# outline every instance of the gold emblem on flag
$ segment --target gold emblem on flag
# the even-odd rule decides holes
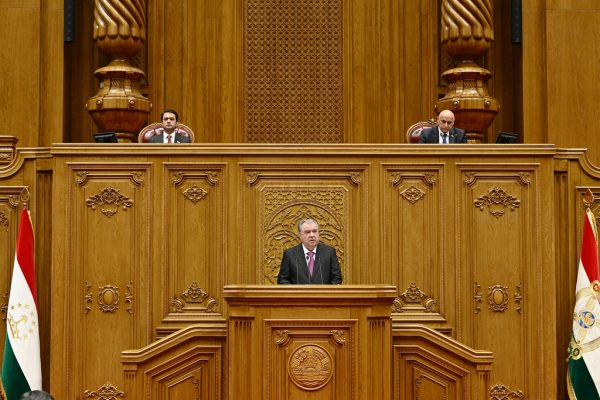
[[[36,332],[37,318],[36,319],[37,314],[35,311],[35,306],[28,304],[19,303],[15,305],[11,305],[7,313],[8,329],[10,335],[13,340],[20,341],[28,340],[31,335]]]

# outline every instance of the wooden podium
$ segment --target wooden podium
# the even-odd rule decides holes
[[[392,367],[390,310],[397,293],[395,286],[333,285],[283,285],[277,286],[231,285],[224,287],[224,297],[229,305],[228,339],[229,393],[232,398],[241,398],[273,400],[324,399],[347,400],[351,399],[380,400],[392,399]]]

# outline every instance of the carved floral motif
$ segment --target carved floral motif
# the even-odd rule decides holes
[[[505,190],[498,187],[494,187],[488,191],[488,194],[480,197],[474,201],[474,205],[482,211],[487,208],[490,213],[497,218],[499,218],[505,213],[505,209],[508,208],[512,211],[520,207],[520,200],[508,194]]]
[[[87,390],[84,391],[84,399],[112,400],[124,399],[124,392],[120,391],[117,387],[107,382],[96,390],[95,391]]]
[[[404,198],[412,204],[414,204],[425,196],[425,192],[413,185],[410,186],[410,187],[406,189],[399,193],[404,197]]]
[[[501,383],[499,383],[490,388],[490,400],[506,400],[521,399],[525,399],[524,393],[520,390],[515,390],[517,391],[512,390],[507,386]]]
[[[133,205],[133,201],[128,197],[120,194],[118,189],[107,187],[99,193],[87,199],[86,202],[87,206],[94,210],[99,206],[102,213],[107,217],[111,217],[117,213],[119,206],[122,206],[123,210],[126,210]]]
[[[182,193],[187,199],[191,201],[195,204],[197,203],[208,195],[208,192],[204,189],[195,185],[182,191]]]
[[[293,188],[268,188],[264,190],[261,199],[260,213],[261,243],[264,278],[269,282],[275,283],[284,249],[294,246],[298,241],[298,230],[297,225],[301,220],[311,218],[316,220],[319,224],[321,241],[336,248],[339,261],[343,269],[346,264],[346,243],[343,226],[347,213],[347,190],[340,188],[297,187]]]

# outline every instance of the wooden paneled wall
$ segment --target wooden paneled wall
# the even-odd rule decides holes
[[[7,265],[12,264],[20,190],[26,186],[32,194],[29,202],[36,231],[36,247],[45,385],[59,397],[72,398],[100,391],[107,382],[123,391],[124,383],[120,352],[131,349],[137,361],[149,368],[169,362],[159,350],[169,343],[195,343],[203,354],[227,371],[227,332],[228,311],[221,288],[229,284],[272,284],[283,248],[296,242],[295,221],[310,214],[321,221],[323,240],[338,247],[346,284],[391,284],[399,289],[391,310],[394,345],[408,344],[402,332],[417,323],[447,334],[465,347],[453,355],[467,361],[478,350],[493,351],[494,359],[487,392],[521,391],[529,398],[563,398],[566,367],[562,362],[570,332],[583,207],[581,196],[587,187],[600,197],[600,172],[580,150],[558,150],[552,146],[497,146],[331,145],[318,147],[258,145],[195,145],[166,147],[158,145],[54,145],[50,150],[21,148],[7,152],[0,167],[0,221],[6,234],[1,255]],[[191,325],[197,327],[161,342],[154,341]],[[0,290],[7,296],[11,272],[8,268]],[[432,350],[443,341],[431,339]],[[600,215],[600,202],[591,209]]]
[[[502,384],[536,398],[549,398],[559,383],[546,377],[555,375],[557,361],[556,325],[538,323],[540,314],[555,322],[557,313],[553,299],[541,293],[554,293],[555,258],[553,190],[555,148],[548,146],[455,146],[448,148],[408,145],[384,146],[330,145],[318,147],[241,145],[199,145],[164,147],[148,145],[83,147],[63,145],[54,147],[54,237],[65,238],[53,246],[53,326],[65,328],[56,348],[51,365],[66,372],[53,379],[53,390],[61,397],[73,397],[109,382],[122,390],[124,383],[117,356],[121,350],[142,348],[158,338],[194,323],[222,331],[229,314],[220,290],[227,284],[273,284],[283,249],[297,242],[295,225],[302,217],[313,216],[321,222],[323,240],[338,247],[345,284],[393,284],[399,290],[391,313],[394,326],[417,322],[442,330],[471,348],[493,351],[494,361],[489,388]],[[531,359],[541,360],[538,369],[529,368]],[[107,365],[107,369],[89,369],[89,365]]]

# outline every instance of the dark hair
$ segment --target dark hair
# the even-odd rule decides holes
[[[171,113],[175,115],[175,119],[178,123],[178,114],[176,110],[172,109],[166,109],[161,113],[160,118],[161,122],[165,113]]]
[[[36,390],[28,392],[22,394],[20,398],[20,400],[54,400],[53,396],[52,396],[48,393],[42,390]]]

